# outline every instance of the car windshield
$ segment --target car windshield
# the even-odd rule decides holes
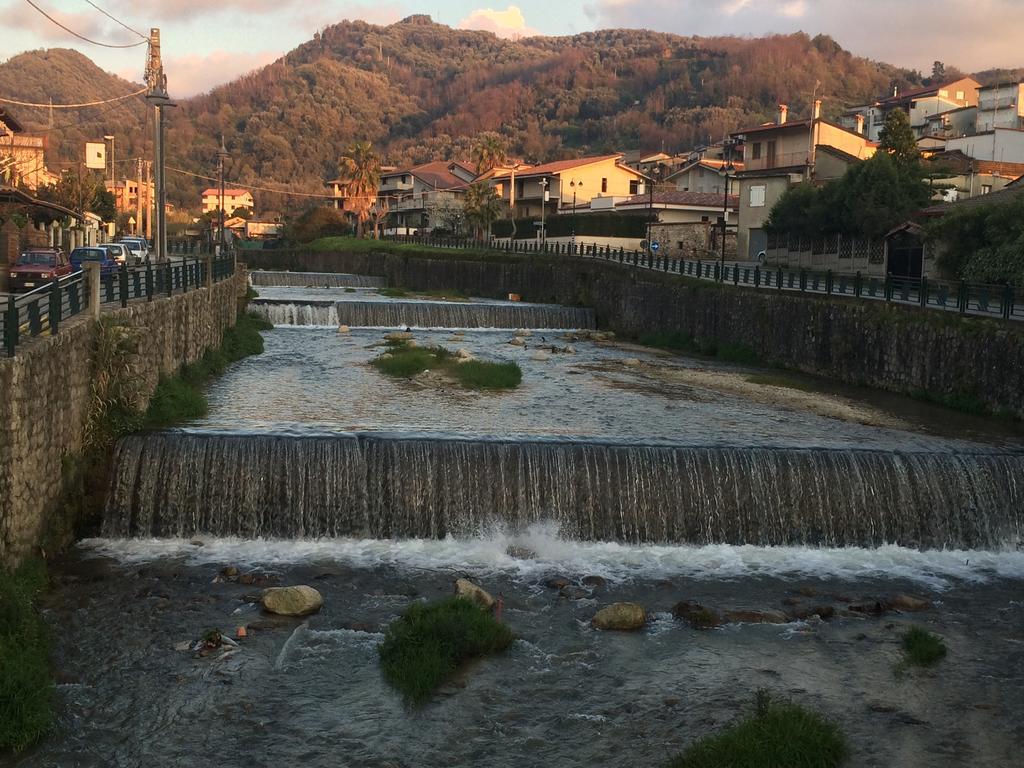
[[[30,265],[55,266],[55,255],[51,253],[39,252],[27,252],[22,253],[17,263],[20,265]]]
[[[122,254],[124,246],[117,244],[108,244],[103,246],[105,250],[113,254]]]
[[[98,249],[77,249],[72,252],[71,257],[73,261],[102,261],[107,260],[107,256],[104,250],[96,248]]]

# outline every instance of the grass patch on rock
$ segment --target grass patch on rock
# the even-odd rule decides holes
[[[496,621],[490,613],[463,598],[452,598],[438,602],[412,605],[403,616],[389,625],[379,649],[382,669],[385,679],[402,693],[408,703],[421,704],[467,661],[502,652],[510,646],[514,638],[508,627]]]
[[[904,653],[904,658],[902,666],[912,666],[927,667],[935,665],[947,655],[947,649],[942,638],[920,627],[914,626],[902,635],[902,646]]]
[[[12,574],[0,570],[0,754],[10,751],[18,752],[33,744],[49,731],[53,718],[52,705],[53,683],[49,661],[49,632],[34,604],[47,582],[45,567],[39,560],[28,562]]]
[[[442,346],[421,347],[410,344],[408,340],[385,340],[389,350],[372,360],[371,364],[383,374],[398,378],[412,378],[426,371],[437,371],[459,383],[463,388],[481,390],[504,390],[517,388],[522,380],[522,370],[516,362],[497,362],[461,359]]]
[[[782,766],[799,766],[803,768],[835,768],[843,763],[847,755],[846,740],[837,725],[815,713],[794,703],[773,700],[767,692],[762,690],[757,693],[755,711],[751,716],[720,732],[704,738],[692,744],[681,754],[667,764],[667,768],[775,768]]]

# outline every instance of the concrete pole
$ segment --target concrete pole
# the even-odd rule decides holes
[[[99,264],[87,262],[83,266],[85,270],[89,299],[89,311],[92,319],[99,321],[100,316],[100,298],[101,268]]]

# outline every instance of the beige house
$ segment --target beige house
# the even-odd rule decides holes
[[[226,215],[231,216],[239,209],[244,208],[254,211],[254,199],[251,193],[246,190],[227,188],[224,193],[224,209]],[[202,213],[208,213],[220,210],[220,190],[216,188],[210,188],[202,191]]]
[[[56,183],[58,177],[46,168],[45,159],[46,142],[44,138],[25,135],[23,126],[15,117],[4,109],[0,107],[0,179],[4,183],[13,186],[23,186],[33,191],[44,185]]]
[[[928,125],[928,119],[932,116],[963,107],[977,106],[980,83],[972,78],[966,77],[936,85],[926,86],[901,92],[895,89],[892,95],[883,97],[869,104],[856,106],[846,111],[839,120],[839,125],[855,132],[862,132],[872,141],[877,141],[888,116],[892,111],[899,109],[908,114],[911,124],[918,136],[924,135]]]
[[[815,102],[813,118],[799,121],[789,121],[787,108],[781,104],[777,122],[748,129],[734,134],[735,139],[744,141],[744,169],[736,174],[735,181],[739,202],[737,225],[737,255],[740,260],[754,260],[768,246],[764,226],[773,207],[790,187],[803,181],[821,182],[840,177],[849,165],[873,156],[878,146],[865,135],[824,120],[820,115],[820,102]]]
[[[673,183],[679,192],[689,192],[725,195],[725,179],[722,174],[722,170],[727,164],[724,159],[698,159],[685,165],[677,171],[666,178],[666,182]],[[733,162],[732,167],[733,171],[737,172],[744,169],[743,162]]]
[[[390,170],[381,174],[378,199],[385,203],[389,212],[389,231],[404,234],[419,230],[430,231],[439,229],[452,232],[459,230],[462,223],[462,208],[464,193],[476,175],[467,164],[450,161],[434,161],[410,168]]]
[[[646,178],[641,172],[622,164],[620,154],[557,161],[533,167],[513,169],[498,169],[490,175],[491,182],[509,210],[517,218],[540,216],[542,207],[548,215],[587,206],[593,199],[605,197],[629,197],[637,194]]]
[[[1017,130],[1024,130],[1024,83],[1009,83],[978,88],[978,108],[976,129],[979,133],[1001,128]]]

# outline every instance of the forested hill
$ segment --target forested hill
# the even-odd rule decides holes
[[[353,139],[369,139],[392,164],[440,158],[467,158],[473,137],[484,130],[502,133],[511,153],[532,162],[570,154],[643,148],[676,151],[723,137],[728,131],[771,119],[780,100],[789,104],[792,116],[805,115],[817,82],[828,115],[888,91],[894,83],[906,88],[920,83],[920,75],[853,56],[827,37],[799,34],[761,38],[696,38],[639,30],[610,30],[565,37],[536,37],[511,42],[488,33],[451,29],[418,15],[385,27],[349,20],[330,27],[274,63],[201,96],[183,101],[170,113],[168,162],[199,172],[210,172],[221,132],[232,155],[230,176],[241,183],[265,182],[320,192],[323,180],[336,174],[338,157]],[[43,100],[42,84],[50,82],[54,100],[133,90],[131,85],[99,71],[84,57],[64,50],[23,54],[0,66],[0,94]],[[124,132],[115,121],[143,120],[147,110],[139,100],[110,112],[110,123],[94,122],[85,133]],[[171,174],[171,200],[190,203],[202,182]],[[54,150],[81,140],[82,130],[53,130]],[[37,73],[23,89],[21,72]],[[72,57],[81,65],[78,73],[69,65]],[[173,96],[174,72],[167,72]]]

